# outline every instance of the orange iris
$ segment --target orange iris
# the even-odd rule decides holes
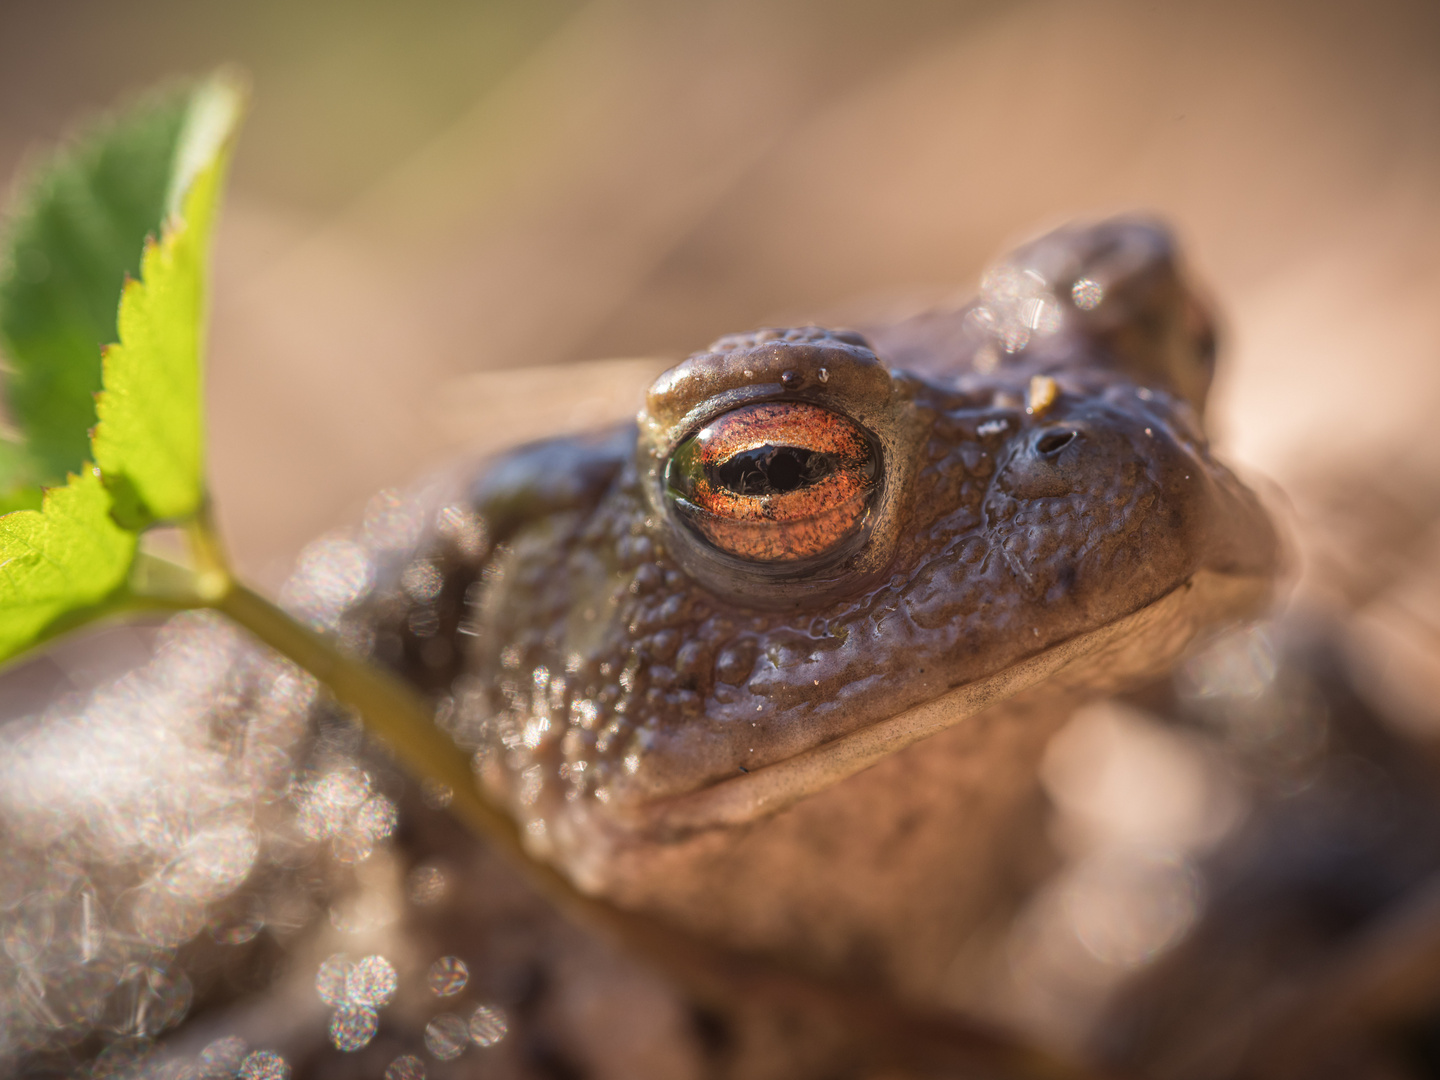
[[[738,557],[764,562],[794,561],[825,553],[851,534],[864,518],[878,482],[878,453],[869,435],[849,419],[821,407],[797,402],[767,402],[739,408],[712,420],[676,447],[667,467],[666,480],[671,495],[693,527],[716,547]]]

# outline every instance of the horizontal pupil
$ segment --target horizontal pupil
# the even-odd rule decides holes
[[[761,496],[787,493],[812,484],[830,475],[836,470],[837,462],[833,455],[803,448],[766,444],[738,453],[713,468],[712,481],[735,493],[748,496]]]

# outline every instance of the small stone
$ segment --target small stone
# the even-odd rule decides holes
[[[1042,415],[1049,409],[1056,399],[1058,392],[1058,388],[1054,379],[1046,375],[1036,375],[1031,378],[1027,395],[1027,412],[1037,417]]]

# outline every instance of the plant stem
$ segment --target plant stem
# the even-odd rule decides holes
[[[359,712],[369,733],[389,748],[410,775],[444,784],[452,791],[451,810],[470,827],[507,854],[551,901],[571,910],[609,907],[579,893],[559,873],[529,857],[513,820],[480,796],[468,757],[433,723],[433,709],[409,686],[389,672],[343,653],[330,639],[302,624],[279,607],[232,578],[228,590],[209,604],[320,680],[337,700]]]
[[[370,733],[389,747],[409,773],[447,785],[453,791],[453,807],[474,827],[518,853],[521,849],[517,831],[509,818],[479,798],[467,756],[434,725],[432,710],[414,690],[390,673],[343,653],[331,640],[308,627],[244,585],[232,580],[229,589],[210,605],[319,679],[339,702],[360,712]]]

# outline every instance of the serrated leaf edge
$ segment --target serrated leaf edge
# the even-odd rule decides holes
[[[196,88],[177,147],[169,202],[173,204],[162,226],[159,240],[147,238],[138,279],[127,276],[120,294],[121,342],[107,344],[102,350],[102,388],[96,395],[97,423],[90,433],[92,456],[100,465],[107,485],[126,481],[123,451],[112,452],[106,441],[105,397],[117,392],[111,384],[112,350],[125,344],[123,329],[127,308],[137,311],[147,293],[147,268],[172,262],[197,230],[203,230],[207,249],[220,192],[205,201],[195,198],[204,182],[221,185],[248,98],[248,88],[242,77],[233,69],[222,69]],[[202,274],[199,282],[195,328],[196,422],[200,429],[193,433],[198,453],[192,492],[178,505],[158,511],[146,506],[153,520],[179,521],[193,515],[205,499],[204,367],[203,358],[208,310],[208,274]],[[161,443],[171,443],[166,425],[161,424],[153,432]],[[208,249],[196,254],[202,264],[210,258]],[[179,460],[188,456],[183,447],[171,456]]]

